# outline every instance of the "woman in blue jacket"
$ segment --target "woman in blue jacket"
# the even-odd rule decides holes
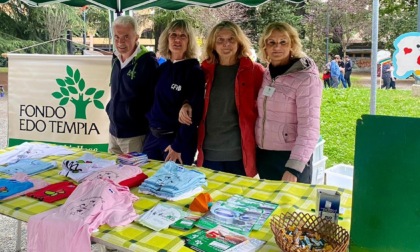
[[[164,161],[176,161],[182,164],[192,165],[197,148],[197,127],[201,118],[202,114],[204,99],[204,89],[205,83],[204,74],[197,59],[196,60],[198,48],[193,30],[190,24],[183,20],[175,20],[165,29],[159,39],[159,43],[158,48],[163,57],[169,59],[158,68],[158,79],[155,91],[154,103],[151,110],[147,115],[151,131],[146,140],[143,152],[147,154],[149,158]],[[184,103],[188,103],[192,106],[193,110],[192,118],[193,122],[190,126],[178,123],[178,115],[181,108]]]

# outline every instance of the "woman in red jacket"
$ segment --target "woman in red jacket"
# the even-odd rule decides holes
[[[221,171],[253,177],[257,174],[256,161],[255,125],[257,114],[256,101],[263,77],[264,69],[260,64],[254,62],[250,59],[251,53],[251,43],[239,26],[229,21],[223,21],[213,28],[209,35],[205,49],[205,59],[201,65],[206,77],[206,90],[204,100],[203,118],[199,124],[198,135],[198,150],[197,165]],[[179,114],[180,123],[191,124],[191,109],[187,100]]]

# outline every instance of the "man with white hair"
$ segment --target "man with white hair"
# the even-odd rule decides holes
[[[118,154],[136,151],[137,152],[142,152],[145,137],[149,130],[148,121],[144,115],[150,110],[153,100],[158,66],[155,54],[149,51],[143,46],[138,44],[137,24],[133,17],[127,16],[119,16],[114,22],[112,27],[115,51],[114,52],[112,62],[112,68],[110,84],[111,88],[111,99],[107,105],[106,110],[110,120],[110,131],[108,152]]]

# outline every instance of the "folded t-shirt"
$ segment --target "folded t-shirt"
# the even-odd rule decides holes
[[[0,167],[0,172],[5,173],[11,175],[13,175],[17,173],[25,173],[29,175],[34,175],[54,168],[57,167],[57,163],[55,161],[47,162],[42,161],[37,159],[22,159],[20,160],[19,160],[15,163],[10,164],[4,167]]]
[[[147,174],[141,173],[136,176],[131,178],[129,178],[120,182],[119,181],[119,185],[126,186],[130,188],[135,187],[136,187],[142,184],[144,180],[148,178]]]
[[[14,198],[34,191],[45,187],[49,185],[47,182],[41,179],[37,179],[29,177],[27,174],[21,173],[17,173],[13,175],[11,179],[13,179],[22,182],[28,181],[33,183],[33,187],[30,188],[20,192],[14,194],[8,197],[4,198],[4,200],[6,200]]]
[[[10,179],[0,178],[0,200],[4,199],[11,196],[15,194],[26,190],[32,187],[33,187],[33,183],[28,181],[23,181],[23,182],[12,179]]]
[[[115,160],[110,160],[97,157],[89,153],[87,153],[77,159],[71,160],[64,160],[62,163],[62,169],[59,174],[70,178],[77,182],[80,182],[88,176],[93,173],[101,170],[104,168],[115,164]]]
[[[117,165],[112,165],[95,172],[83,179],[85,180],[102,179],[108,179],[116,183],[118,183],[124,180],[134,177],[142,172],[141,168],[134,166],[129,165],[115,164]]]
[[[52,203],[59,200],[64,199],[70,196],[71,193],[76,189],[76,185],[73,183],[69,181],[62,181],[64,182],[60,182],[53,184],[49,185],[45,187],[30,193],[26,194],[27,196],[35,198],[48,203]]]

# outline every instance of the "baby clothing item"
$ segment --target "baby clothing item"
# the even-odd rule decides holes
[[[127,165],[118,164],[110,166],[109,166],[93,173],[86,177],[84,180],[103,179],[108,179],[113,181],[116,183],[118,183],[125,180],[136,176],[142,172],[141,168],[140,168],[136,166]]]
[[[33,183],[33,187],[32,187],[28,189],[12,195],[8,197],[4,198],[4,200],[6,200],[14,198],[19,196],[24,195],[28,193],[45,187],[49,185],[48,184],[46,181],[39,179],[30,178],[27,174],[21,173],[15,173],[17,174],[13,175],[11,179],[18,180],[16,181],[23,182],[28,181]]]
[[[141,173],[136,176],[122,181],[118,183],[122,186],[126,186],[130,188],[139,186],[141,184],[149,177],[146,174],[142,173]]]
[[[148,158],[147,154],[138,152],[129,152],[131,153],[127,153],[119,154],[117,159],[117,163],[128,165],[139,166],[141,166],[148,162]]]
[[[184,199],[193,197],[198,194],[204,191],[205,190],[201,187],[197,187],[197,188],[191,190],[176,196],[167,196],[166,194],[156,193],[149,191],[144,191],[140,189],[139,188],[139,192],[144,194],[153,195],[159,198],[165,199],[171,201],[178,201]]]
[[[42,161],[37,159],[33,159],[32,158],[28,159],[23,159],[19,160],[15,163],[10,164],[4,167],[0,167],[0,172],[5,173],[11,175],[13,175],[17,173],[25,173],[29,175],[33,175],[49,170],[53,169],[57,167],[57,163],[55,161],[47,162]]]
[[[10,179],[0,178],[0,200],[2,200],[6,198],[26,190],[33,187],[33,183],[28,181],[21,182],[13,179]]]
[[[75,152],[62,146],[55,146],[46,144],[34,143],[30,143],[26,142],[20,145],[19,145],[14,149],[6,153],[0,154],[0,165],[16,163],[18,160],[31,158],[36,159],[40,159],[49,156],[62,156],[74,154]]]
[[[52,203],[59,200],[64,199],[70,196],[71,193],[75,190],[77,186],[73,183],[69,181],[62,181],[64,182],[60,182],[53,184],[52,184],[40,189],[33,192],[27,193],[26,196],[35,198],[41,201],[47,202],[48,203]]]
[[[190,170],[178,165],[174,161],[169,161],[164,164],[155,174],[144,181],[139,187],[139,191],[144,193],[148,191],[157,196],[157,197],[174,198],[179,196],[185,193],[192,191],[197,188],[207,184],[204,173],[199,172],[194,170]]]
[[[70,178],[77,182],[81,182],[85,178],[91,174],[100,170],[104,168],[115,164],[115,160],[109,160],[96,157],[89,153],[87,153],[77,159],[73,160],[64,160],[62,163],[62,169],[59,174]]]
[[[80,184],[63,205],[61,206],[31,217],[28,222],[28,252],[84,252],[91,251],[91,246],[90,239],[91,233],[101,225],[106,224],[112,227],[126,225],[138,218],[133,206],[133,202],[139,198],[130,192],[127,187],[118,185],[109,180],[96,179],[98,180],[88,180]]]

